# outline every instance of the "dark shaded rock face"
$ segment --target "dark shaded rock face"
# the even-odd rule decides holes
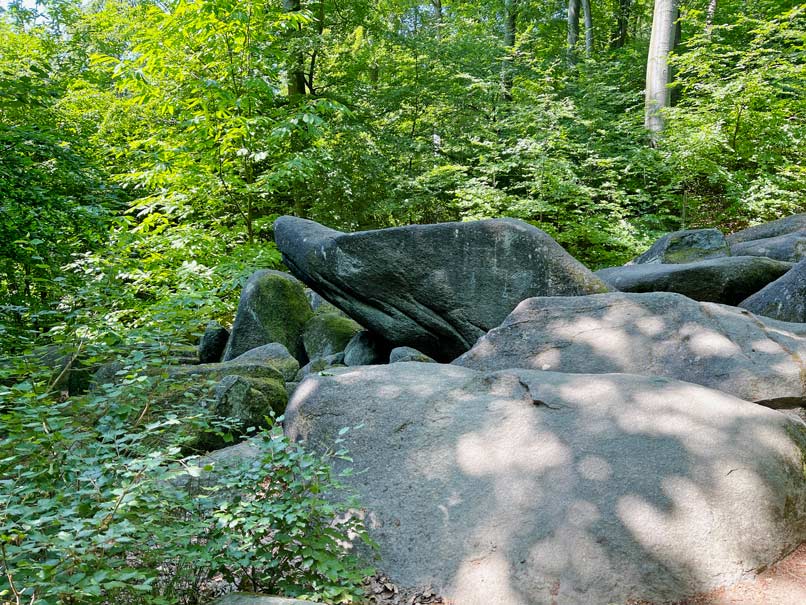
[[[361,331],[353,336],[344,351],[344,362],[346,366],[353,366],[383,364],[389,362],[390,346],[382,339],[368,331]]]
[[[708,258],[728,256],[730,252],[725,236],[718,229],[699,229],[679,231],[667,234],[662,237],[646,252],[635,259],[633,264],[674,264],[687,263]]]
[[[478,341],[474,347],[454,362],[458,365],[484,371],[523,368],[580,373],[620,372],[670,377],[714,388],[747,400],[775,407],[803,406],[806,402],[806,325],[762,319],[742,309],[711,303],[701,303],[674,293],[611,293],[585,297],[553,297],[529,299],[520,304],[502,324]]]
[[[760,257],[727,257],[698,261],[685,264],[665,264],[631,265],[600,270],[595,273],[620,292],[675,292],[699,301],[713,302],[735,305],[786,273],[793,265],[789,263]]]
[[[302,284],[292,276],[279,271],[261,270],[253,274],[246,283],[242,292],[229,341],[222,360],[227,361],[235,358],[249,350],[262,345],[276,342],[281,344],[302,364],[307,362],[302,335],[304,327],[313,314]]]
[[[728,243],[732,246],[739,243],[781,236],[802,230],[806,230],[806,213],[790,216],[774,221],[751,227],[727,236]]]
[[[207,325],[198,347],[199,363],[217,363],[221,360],[229,338],[229,331],[216,321],[210,321]]]
[[[531,296],[569,295],[573,296],[610,291],[608,286],[566,252],[545,233],[521,221],[509,219],[413,226],[345,234],[310,221],[293,217],[281,217],[275,223],[275,238],[285,263],[294,274],[369,330],[381,335],[395,346],[411,346],[437,359],[448,360],[465,351],[484,333],[501,322],[520,301]]]
[[[806,258],[797,264],[787,273],[782,277],[740,303],[740,306],[756,314],[782,321],[806,323]]]
[[[371,535],[379,544],[379,569],[402,586],[429,586],[453,605],[593,605],[637,601],[668,602],[729,584],[779,559],[806,538],[806,480],[801,469],[806,427],[777,412],[704,387],[663,378],[616,374],[592,375],[516,370],[488,374],[440,364],[399,363],[336,370],[329,376],[312,376],[299,385],[287,408],[285,427],[290,437],[306,439],[311,448],[329,449],[344,427],[364,426],[341,436],[356,471],[344,481],[358,493]]]
[[[790,262],[798,262],[806,257],[806,229],[770,238],[749,241],[733,244],[731,248],[733,255],[760,256]]]

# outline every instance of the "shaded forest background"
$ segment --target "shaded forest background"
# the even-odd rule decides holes
[[[131,502],[150,472],[178,455],[168,437],[179,422],[208,422],[194,405],[140,422],[170,378],[153,372],[192,348],[210,318],[230,323],[242,284],[256,268],[281,268],[271,229],[277,215],[294,214],[348,231],[417,223],[515,216],[545,230],[591,269],[627,262],[664,231],[715,225],[726,231],[806,210],[806,77],[806,4],[784,0],[656,0],[675,10],[669,106],[658,113],[652,131],[645,126],[647,62],[655,1],[649,0],[281,0],[43,0],[11,1],[0,8],[0,443],[0,569],[0,601],[41,603],[102,602],[137,579],[140,602],[197,602],[199,590],[171,599],[155,566],[131,569],[131,536],[152,532],[155,542],[178,549],[159,555],[212,575],[214,549],[190,540],[185,516],[165,521],[185,504],[162,502],[163,493]],[[62,385],[65,369],[89,372],[114,359],[118,364],[119,386],[90,394]],[[312,593],[337,602],[339,586],[353,586],[336,570],[331,589]]]
[[[239,268],[277,264],[270,226],[278,214],[297,214],[343,230],[504,216],[518,217],[546,230],[579,259],[594,268],[625,262],[661,231],[713,225],[728,229],[804,210],[804,4],[779,0],[695,0],[679,3],[678,44],[672,56],[672,107],[664,111],[665,130],[653,143],[644,127],[644,88],[653,3],[646,0],[593,1],[570,33],[568,11],[581,3],[558,0],[493,0],[477,2],[414,2],[407,0],[137,2],[46,0],[33,7],[15,1],[6,7],[0,23],[0,296],[7,325],[48,324],[45,316],[89,284],[121,289],[112,305],[120,315],[179,291],[200,297],[244,277]]]

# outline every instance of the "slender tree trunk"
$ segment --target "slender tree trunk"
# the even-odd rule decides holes
[[[325,5],[324,0],[320,0],[317,6],[316,25],[316,30],[318,37],[317,46],[313,51],[311,55],[306,82],[309,93],[313,95],[314,93],[314,82],[315,70],[321,42],[321,37],[324,31],[325,11]]]
[[[585,49],[586,57],[591,58],[593,47],[593,27],[590,0],[581,0],[582,9],[584,17],[585,35]]]
[[[709,0],[706,16],[706,33],[710,38],[712,31],[715,15],[717,10],[718,0]]]
[[[576,63],[576,49],[579,37],[579,20],[581,0],[569,0],[567,16],[567,54],[568,64],[572,66]]]
[[[655,0],[649,51],[647,62],[645,109],[645,126],[653,135],[653,141],[664,126],[662,110],[670,105],[670,91],[668,86],[670,81],[670,73],[668,59],[675,42],[678,7],[678,0]]]
[[[517,14],[518,9],[517,0],[505,0],[504,46],[507,54],[504,60],[501,77],[502,87],[502,96],[505,101],[512,101],[511,91],[513,82],[514,49],[516,40]]]
[[[293,99],[305,94],[306,84],[303,53],[299,50],[293,48],[290,53],[287,67],[288,73],[288,95],[289,99]],[[283,0],[283,9],[287,12],[297,12],[301,10],[301,4],[300,0]]]
[[[632,9],[632,0],[619,0],[618,12],[616,19],[616,28],[611,43],[611,48],[620,48],[624,47],[628,39],[628,34],[630,14]]]
[[[434,8],[436,19],[438,24],[442,24],[443,18],[443,13],[442,0],[431,0],[432,4]]]

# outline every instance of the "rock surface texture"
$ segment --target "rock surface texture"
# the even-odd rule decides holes
[[[330,312],[317,314],[307,322],[304,329],[303,338],[306,353],[311,360],[332,355],[343,352],[353,337],[362,331],[362,327],[356,322],[340,313]]]
[[[531,296],[580,295],[610,291],[608,286],[566,252],[544,232],[523,222],[511,219],[412,226],[347,234],[330,229],[311,221],[285,216],[275,222],[275,238],[285,263],[295,275],[368,329],[383,336],[394,346],[411,346],[439,360],[449,360],[469,349],[480,336],[500,323],[520,301]]]
[[[806,230],[806,213],[789,216],[775,221],[761,224],[727,235],[728,242],[731,246],[739,243],[775,237],[788,234],[799,231]]]
[[[685,264],[662,264],[630,265],[599,270],[596,274],[620,292],[674,292],[682,294],[695,300],[735,305],[783,275],[792,268],[793,264],[760,257],[748,256],[717,258],[692,262]]]
[[[633,264],[682,264],[705,259],[730,255],[730,250],[725,236],[718,229],[698,229],[673,232],[663,236],[645,253],[634,259]]]
[[[246,352],[227,363],[227,365],[248,364],[254,365],[259,364],[263,364],[271,367],[280,372],[285,380],[293,380],[300,367],[299,363],[289,352],[286,347],[279,343],[271,343],[259,346]]]
[[[792,268],[788,273],[740,303],[740,306],[756,314],[782,321],[806,323],[806,258]]]
[[[790,262],[798,262],[806,257],[806,230],[804,230],[769,238],[747,241],[731,245],[732,255],[759,256]]]
[[[674,600],[737,581],[792,551],[806,536],[806,482],[802,469],[806,427],[780,413],[700,386],[664,378],[616,374],[590,375],[518,370],[490,373],[439,364],[397,363],[393,365],[338,369],[333,376],[311,376],[297,388],[286,413],[286,433],[317,448],[329,448],[343,426],[365,425],[343,436],[357,472],[345,480],[358,492],[372,536],[380,544],[380,569],[402,586],[429,586],[453,605],[577,605],[623,603],[629,599]]]
[[[223,357],[224,361],[231,360],[249,350],[265,344],[280,342],[302,364],[307,362],[302,338],[303,328],[313,314],[301,283],[288,274],[271,270],[261,270],[252,275],[243,288],[229,341]]]
[[[610,293],[585,297],[556,297],[534,298],[523,301],[501,325],[479,340],[473,348],[453,362],[457,365],[484,371],[524,368],[580,373],[621,372],[669,377],[711,387],[747,400],[775,407],[803,406],[806,401],[806,325],[762,319],[742,309],[711,303],[700,303],[675,293]]]

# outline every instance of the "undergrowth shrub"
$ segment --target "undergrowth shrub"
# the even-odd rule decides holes
[[[276,422],[253,439],[255,455],[216,467],[197,458],[183,458],[177,445],[153,449],[154,442],[169,443],[180,427],[216,428],[227,436],[228,426],[189,404],[184,415],[173,412],[147,424],[138,424],[136,411],[147,409],[153,379],[129,365],[121,371],[126,376],[111,400],[108,392],[58,401],[48,389],[48,371],[30,373],[26,380],[0,388],[0,597],[2,604],[63,605],[117,602],[160,605],[200,603],[213,587],[265,591],[347,604],[358,597],[362,580],[369,574],[345,545],[354,540],[369,542],[360,519],[346,513],[354,503],[334,497],[342,488],[330,462],[348,455],[340,449],[318,456],[287,440]],[[189,479],[206,476],[199,489],[189,489]]]

